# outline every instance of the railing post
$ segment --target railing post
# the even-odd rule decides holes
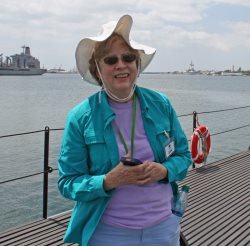
[[[193,127],[192,131],[193,133],[196,128],[197,116],[197,112],[195,111],[193,111]],[[192,168],[195,168],[195,164],[193,161],[192,166]]]
[[[47,219],[48,209],[48,184],[49,166],[49,130],[50,130],[48,126],[45,127],[44,142],[44,170],[43,187],[43,218]]]
[[[193,127],[192,131],[193,133],[196,127],[197,117],[197,112],[195,111],[193,111]]]

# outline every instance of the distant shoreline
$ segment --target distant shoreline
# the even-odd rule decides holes
[[[212,76],[210,75],[223,76],[250,76],[250,70],[246,70],[248,71],[235,72],[229,71],[215,71],[217,72],[211,71],[196,71],[191,73],[189,72],[173,71],[175,72],[142,72],[142,74],[166,74],[183,75],[207,75]]]

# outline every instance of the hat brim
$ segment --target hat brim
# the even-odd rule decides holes
[[[95,46],[96,42],[101,42],[109,38],[113,33],[117,33],[122,36],[129,46],[134,49],[138,50],[140,57],[140,72],[142,72],[148,65],[151,61],[156,51],[154,48],[138,43],[130,39],[129,37],[133,21],[131,15],[123,15],[117,22],[113,21],[103,25],[101,34],[98,36],[85,38],[80,41],[76,49],[75,55],[77,68],[81,76],[88,82],[95,85],[99,85],[96,79],[92,75],[89,70],[89,60],[91,59]]]

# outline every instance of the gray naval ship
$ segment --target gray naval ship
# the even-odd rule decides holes
[[[23,50],[24,51],[20,54],[16,54],[11,56],[6,56],[5,62],[3,59],[3,54],[0,54],[0,75],[40,75],[44,74],[47,70],[45,69],[41,69],[40,66],[40,61],[36,58],[32,56],[31,55],[30,51],[30,47],[26,46],[22,46]]]

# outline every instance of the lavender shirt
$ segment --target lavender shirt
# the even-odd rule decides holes
[[[171,213],[171,209],[172,189],[170,184],[161,184],[157,182],[143,186],[128,185],[117,188],[112,195],[110,202],[103,215],[102,220],[105,223],[121,227],[136,229],[140,229],[152,226],[166,219]],[[125,155],[125,150],[123,144],[122,144],[118,134],[117,127],[118,126],[123,135],[129,150],[130,150],[132,120],[133,102],[132,100],[126,103],[119,103],[110,100],[109,103],[116,116],[115,121],[117,122],[113,126],[115,132],[119,150],[120,157]],[[143,161],[147,160],[154,161],[154,155],[147,139],[142,120],[140,105],[137,99],[136,124],[134,146],[134,157]]]

